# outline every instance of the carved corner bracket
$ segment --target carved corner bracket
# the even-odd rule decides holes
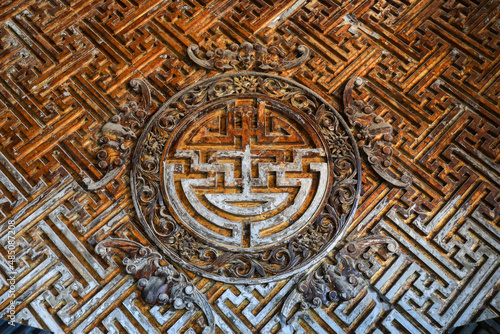
[[[375,114],[372,107],[368,105],[365,101],[353,99],[353,90],[354,86],[361,87],[364,83],[363,78],[355,77],[349,80],[344,91],[344,111],[352,128],[351,130],[357,139],[358,144],[366,155],[369,163],[376,173],[385,180],[395,186],[400,187],[407,187],[411,185],[412,181],[410,175],[404,174],[400,177],[396,176],[389,168],[392,163],[393,148],[391,143],[392,139],[393,127],[381,117]]]
[[[275,46],[266,47],[259,43],[253,43],[245,42],[239,45],[237,44],[232,44],[226,49],[219,48],[207,51],[204,58],[199,58],[200,50],[198,45],[192,45],[188,47],[188,55],[191,60],[201,67],[211,70],[218,70],[222,71],[231,70],[251,70],[274,71],[281,71],[290,69],[298,66],[304,63],[309,57],[309,49],[304,45],[299,45],[296,50],[298,57],[292,60],[285,60],[289,57],[283,49]]]
[[[138,280],[137,284],[142,293],[142,297],[147,304],[170,304],[176,309],[193,309],[196,304],[204,313],[207,319],[208,324],[203,331],[203,334],[210,334],[215,332],[215,319],[212,308],[206,298],[188,279],[184,274],[180,273],[171,265],[166,263],[160,254],[141,244],[127,239],[109,238],[98,243],[95,248],[98,255],[102,256],[104,260],[108,262],[112,261],[111,256],[115,253],[120,252],[126,254],[122,261],[126,268],[127,273],[133,275]],[[166,266],[160,263],[165,262]]]
[[[133,101],[127,103],[119,108],[119,113],[111,117],[101,128],[101,136],[98,141],[97,156],[99,161],[98,166],[102,169],[106,171],[106,175],[98,181],[93,181],[89,178],[82,179],[87,190],[94,191],[101,189],[118,176],[125,167],[132,150],[129,143],[133,140],[137,138],[137,132],[144,124],[145,120],[149,114],[151,109],[151,92],[146,82],[140,79],[133,79],[130,83],[131,87],[136,90],[140,90],[142,97],[139,103]]]
[[[358,295],[365,285],[363,275],[368,269],[367,263],[369,262],[371,256],[366,253],[369,248],[381,245],[386,244],[388,253],[393,253],[397,251],[398,247],[396,241],[390,237],[379,235],[362,238],[349,242],[335,255],[336,265],[329,264],[325,262],[321,262],[321,266],[306,276],[302,281],[298,283],[294,291],[289,295],[284,304],[281,311],[281,322],[284,327],[287,323],[287,319],[296,305],[299,304],[299,310],[304,311],[310,308],[318,308],[324,306],[328,306],[333,303],[347,301],[354,298]],[[288,323],[293,322],[292,318]]]

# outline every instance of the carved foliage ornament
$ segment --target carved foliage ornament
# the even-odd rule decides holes
[[[367,160],[379,176],[396,187],[408,187],[412,182],[411,177],[405,174],[399,177],[389,170],[392,163],[393,148],[391,143],[392,139],[393,128],[391,124],[385,121],[382,117],[378,116],[373,112],[373,108],[364,101],[360,100],[355,101],[352,96],[354,86],[361,87],[364,83],[362,79],[357,77],[349,80],[344,91],[344,111],[352,128],[352,132],[357,138],[358,144],[367,156]]]
[[[198,45],[191,45],[188,49],[188,54],[191,60],[200,66],[210,70],[218,70],[222,71],[231,70],[247,70],[276,71],[287,70],[302,64],[309,58],[309,49],[303,45],[299,45],[296,50],[298,57],[288,61],[289,56],[284,50],[276,46],[266,47],[259,43],[253,43],[245,42],[239,45],[237,44],[232,44],[226,49],[219,48],[207,52],[204,57],[199,58],[200,52]]]
[[[135,138],[139,129],[143,127],[145,119],[149,114],[151,106],[151,93],[146,83],[139,79],[133,79],[130,83],[131,87],[136,90],[140,90],[142,98],[141,103],[129,102],[121,107],[118,114],[112,117],[101,129],[101,136],[98,141],[100,146],[97,152],[97,157],[99,160],[98,166],[107,172],[101,180],[94,182],[89,178],[85,178],[83,181],[87,189],[92,191],[100,189],[110,182],[124,169],[132,149],[128,144]]]
[[[362,173],[358,147],[366,154],[369,163],[381,177],[396,186],[408,186],[412,180],[404,175],[399,178],[389,170],[392,154],[392,126],[376,115],[364,101],[354,101],[351,94],[355,84],[362,85],[362,80],[356,77],[348,82],[344,95],[346,122],[333,107],[313,91],[289,79],[270,74],[253,72],[233,72],[203,80],[177,93],[144,125],[150,110],[150,91],[144,82],[135,79],[131,84],[142,92],[142,102],[128,104],[102,128],[98,157],[107,174],[99,181],[84,180],[89,190],[102,188],[122,171],[127,162],[131,161],[131,186],[134,204],[140,221],[149,236],[165,255],[187,269],[209,278],[230,283],[266,283],[301,273],[318,264],[340,241],[356,210],[360,193]],[[178,308],[190,308],[196,305],[204,311],[209,323],[207,333],[214,331],[214,318],[208,301],[184,276],[163,260],[160,254],[135,242],[124,239],[107,239],[97,244],[96,251],[108,260],[113,249],[127,254],[123,259],[127,272],[136,276],[145,301],[149,303],[169,303]],[[359,288],[358,282],[363,271],[360,256],[371,246],[385,242],[393,252],[396,247],[389,237],[368,237],[346,244],[336,257],[337,265],[324,264],[308,275],[288,298],[283,309],[283,322],[297,302],[304,308],[315,307],[354,298]],[[245,43],[231,45],[228,50],[216,49],[200,59],[198,46],[189,46],[188,55],[196,63],[210,70],[228,70],[232,69],[285,70],[301,64],[307,59],[309,52],[305,46],[297,47],[298,58],[291,60],[280,48]],[[132,158],[130,143],[138,134],[142,130]]]
[[[310,90],[290,80],[273,75],[251,72],[220,75],[200,82],[178,93],[150,120],[138,142],[134,156],[131,182],[134,200],[140,219],[147,232],[168,255],[190,270],[205,276],[225,282],[262,283],[285,277],[302,271],[329,252],[352,218],[358,201],[361,182],[360,163],[356,143],[343,119],[327,102]]]
[[[176,309],[192,309],[196,305],[203,311],[207,319],[208,325],[204,328],[203,333],[207,334],[215,332],[215,320],[213,311],[205,296],[189,281],[185,275],[180,273],[171,265],[167,263],[162,266],[162,256],[158,253],[136,242],[125,239],[113,239],[109,238],[99,243],[96,247],[96,252],[109,263],[114,252],[125,254],[122,261],[126,268],[127,273],[134,275],[138,282],[139,289],[142,290],[142,296],[145,302],[151,304],[170,304]]]
[[[336,302],[349,300],[355,297],[360,290],[362,286],[361,282],[363,273],[368,269],[366,263],[369,258],[367,251],[370,247],[383,244],[387,244],[387,250],[392,253],[396,251],[397,245],[392,238],[384,236],[371,236],[364,237],[348,243],[335,255],[336,265],[334,265],[323,262],[319,268],[310,274],[300,283],[295,291],[287,299],[283,307],[282,315],[287,315],[291,307],[298,303],[303,310],[312,307],[318,307]]]

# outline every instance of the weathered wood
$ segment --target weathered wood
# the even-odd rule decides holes
[[[121,106],[153,116],[170,97],[187,87],[220,73],[199,67],[188,55],[189,45],[198,45],[200,60],[211,50],[249,43],[284,51],[284,62],[302,57],[298,45],[306,46],[310,55],[300,67],[279,66],[265,69],[269,74],[284,76],[316,92],[340,113],[349,126],[343,96],[349,78],[363,77],[363,85],[352,87],[352,98],[371,108],[365,125],[377,141],[390,133],[391,165],[373,168],[360,146],[363,175],[358,208],[344,239],[328,258],[331,266],[350,243],[381,235],[397,240],[397,249],[388,253],[385,247],[366,247],[365,269],[354,276],[368,282],[351,302],[332,304],[317,311],[291,309],[286,324],[308,332],[363,332],[368,331],[425,333],[441,331],[475,321],[499,316],[500,130],[499,68],[500,50],[499,1],[340,1],[336,0],[280,1],[131,1],[95,0],[53,1],[9,0],[0,3],[0,253],[2,278],[9,279],[8,256],[9,222],[14,222],[16,241],[16,321],[60,333],[140,332],[193,331],[199,333],[210,321],[203,312],[159,309],[145,303],[133,277],[125,272],[120,261],[105,263],[94,249],[105,238],[128,239],[150,248],[156,247],[133,208],[130,156],[137,141],[113,126],[104,129],[110,136],[103,154],[103,126],[115,116],[122,115]],[[301,278],[297,274],[281,282],[252,286],[235,285],[199,277],[174,262],[175,270],[182,272],[206,297],[213,307],[217,334],[248,330],[257,333],[278,332],[281,307]],[[411,176],[412,184],[396,188],[376,172],[405,181],[404,174]],[[0,308],[5,316],[10,299],[6,280],[0,293]],[[151,92],[150,99],[130,85],[131,80],[142,80]],[[376,116],[381,118],[381,128],[369,128]],[[95,185],[112,170],[109,183]],[[139,138],[143,132],[142,126],[133,132]],[[92,185],[100,191],[86,191]]]

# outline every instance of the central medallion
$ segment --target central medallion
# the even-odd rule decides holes
[[[246,251],[250,251],[282,243],[298,233],[305,226],[316,217],[323,206],[331,187],[330,151],[318,127],[297,108],[292,109],[284,103],[266,98],[239,98],[224,99],[205,106],[195,111],[178,127],[169,140],[162,158],[162,181],[165,200],[171,207],[176,219],[195,235],[219,246]]]
[[[186,88],[171,98],[151,119],[140,138],[133,158],[132,183],[133,196],[139,219],[152,239],[169,256],[188,269],[207,277],[226,282],[251,283],[265,283],[304,271],[332,250],[353,218],[360,192],[360,162],[356,144],[346,124],[333,107],[312,91],[291,80],[268,74],[249,72],[239,72],[213,77]]]

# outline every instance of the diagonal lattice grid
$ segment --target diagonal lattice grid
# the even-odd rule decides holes
[[[285,75],[317,91],[338,110],[342,110],[342,91],[349,77],[364,77],[366,84],[357,97],[367,101],[395,128],[394,170],[412,175],[413,185],[406,189],[391,188],[365,165],[361,202],[352,228],[365,235],[380,233],[395,238],[400,250],[390,257],[376,256],[368,273],[372,276],[370,283],[353,301],[307,312],[297,319],[296,333],[437,333],[455,327],[500,316],[500,256],[499,252],[500,196],[500,2],[463,0],[439,1],[348,1],[332,0],[266,1],[260,0],[226,1],[116,1],[112,0],[76,1],[7,0],[0,4],[0,241],[0,307],[5,317],[9,298],[7,244],[8,222],[14,222],[18,246],[16,250],[16,321],[58,333],[200,333],[206,321],[200,311],[182,311],[144,304],[133,280],[119,264],[107,265],[95,254],[94,245],[107,236],[122,237],[148,243],[132,207],[127,172],[100,192],[90,193],[83,189],[83,178],[99,179],[103,174],[97,166],[95,147],[101,125],[125,102],[136,99],[136,94],[127,84],[133,79],[144,79],[152,89],[153,112],[177,91],[214,73],[196,67],[186,55],[187,46],[197,43],[203,49],[254,40],[266,45],[279,45],[288,52],[298,44],[306,44],[313,53],[305,65],[288,71]],[[280,308],[295,283],[294,279],[260,286],[236,286],[212,281],[186,273],[214,306],[218,333],[283,333],[279,320]]]

